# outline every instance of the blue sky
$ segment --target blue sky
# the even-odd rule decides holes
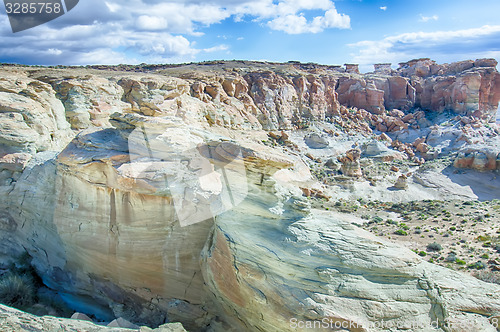
[[[187,0],[162,1],[158,0],[80,0],[79,4],[67,14],[46,24],[15,34],[11,31],[4,7],[0,5],[0,62],[49,65],[62,64],[69,65],[135,63],[173,63],[225,59],[260,60],[282,62],[293,60],[328,64],[359,63],[366,72],[372,63],[387,62],[397,63],[420,57],[429,57],[441,63],[484,57],[493,57],[500,61],[500,0],[404,0],[218,0],[209,1]]]

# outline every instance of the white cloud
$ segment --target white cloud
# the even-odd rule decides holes
[[[380,7],[381,10],[386,11],[387,10],[387,6],[384,6]]]
[[[58,49],[51,48],[47,50],[47,53],[53,55],[61,55],[62,53],[62,51]]]
[[[224,51],[228,50],[230,48],[226,45],[219,45],[209,48],[207,48],[203,49],[203,52],[207,53],[211,53],[215,52]]]
[[[289,34],[318,33],[323,31],[328,28],[337,28],[346,29],[350,28],[350,16],[343,14],[339,14],[332,3],[330,9],[325,12],[324,16],[319,16],[315,17],[309,23],[303,14],[289,14],[282,16],[280,16],[268,22],[269,27],[274,30],[283,31]]]
[[[435,15],[431,16],[423,16],[421,13],[420,16],[420,21],[423,22],[427,22],[432,20],[434,21],[438,21],[439,17],[440,16]]]
[[[500,25],[490,26],[486,25],[479,28],[449,31],[421,32],[404,33],[399,35],[389,36],[381,40],[363,41],[348,45],[357,51],[351,55],[354,62],[366,65],[381,62],[390,62],[395,63],[414,58],[428,57],[441,62],[446,62],[472,58],[493,57],[498,58],[500,55],[500,44],[497,43],[500,38]]]
[[[168,25],[166,18],[155,16],[142,15],[138,17],[137,22],[137,28],[141,30],[150,30],[148,31],[162,30],[167,29]]]
[[[307,20],[304,16],[300,15],[301,16],[291,14],[284,16],[280,16],[268,22],[269,27],[274,30],[283,31],[289,34],[298,34],[306,32],[311,32],[312,26],[308,26]]]

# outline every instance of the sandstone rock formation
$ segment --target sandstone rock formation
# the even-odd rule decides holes
[[[51,86],[36,79],[29,78],[24,72],[13,71],[3,73],[1,82],[0,97],[0,155],[15,153],[28,153],[33,154],[39,152],[51,150],[60,150],[72,139],[73,134],[66,120],[64,105],[57,97]]]
[[[362,177],[362,171],[360,165],[359,159],[361,155],[361,151],[358,149],[351,149],[345,153],[345,156],[339,157],[338,160],[342,164],[341,169],[342,174],[351,177]]]
[[[500,139],[497,137],[484,144],[467,145],[459,151],[457,156],[454,162],[454,166],[458,168],[469,168],[482,171],[500,170]]]
[[[293,322],[327,322],[332,327],[347,326],[349,331],[380,331],[395,330],[432,331],[433,320],[437,330],[445,330],[443,321],[465,326],[464,331],[471,326],[478,331],[495,331],[489,322],[499,315],[500,297],[493,295],[500,290],[500,286],[480,283],[472,277],[460,275],[453,271],[424,262],[416,254],[374,237],[370,234],[355,227],[314,211],[297,220],[291,214],[269,215],[265,219],[251,216],[251,206],[242,206],[239,213],[222,217],[204,251],[204,273],[209,286],[226,314],[237,313],[232,325],[247,330],[286,331],[293,330]],[[299,215],[305,212],[298,202],[291,201],[284,211],[294,210]],[[387,325],[375,325],[383,320]]]
[[[407,189],[408,187],[408,182],[407,184],[408,179],[406,175],[404,174],[403,174],[399,176],[395,184],[394,185],[395,188],[400,189]]]
[[[427,157],[430,147],[444,141],[438,129],[431,130],[426,141],[403,140],[405,133],[429,126],[429,120],[419,108],[437,111],[448,110],[459,113],[478,110],[464,121],[463,144],[472,145],[477,124],[480,128],[500,98],[498,76],[489,59],[444,66],[423,59],[406,64],[396,71],[362,75],[353,67],[345,71],[333,67],[295,64],[274,65],[246,62],[218,63],[203,70],[197,65],[156,67],[143,73],[74,68],[61,69],[1,67],[0,90],[0,263],[8,264],[11,258],[27,250],[45,286],[57,290],[71,307],[109,322],[120,317],[136,325],[159,326],[169,321],[181,321],[188,330],[239,331],[291,331],[290,319],[321,320],[362,324],[386,320],[408,327],[413,319],[425,325],[433,320],[474,321],[482,330],[493,329],[488,320],[500,313],[500,288],[423,262],[420,258],[391,243],[384,242],[352,226],[310,208],[303,194],[328,199],[314,181],[305,160],[322,165],[315,153],[333,153],[336,147],[316,138],[339,139],[341,172],[348,177],[362,177],[360,151],[338,137],[356,133],[368,138],[376,129],[391,148],[376,143],[365,148],[365,153],[396,159]],[[325,148],[299,152],[296,144],[305,145],[304,136],[293,142],[293,132],[284,129],[306,129],[316,120],[332,126],[308,141]],[[493,156],[472,161],[467,167],[490,170]],[[55,326],[52,319],[40,318],[32,323],[39,329]],[[17,328],[19,319],[8,318],[7,323]],[[282,132],[273,138],[269,131]],[[18,317],[18,313],[8,312],[8,316]],[[332,161],[338,154],[327,155]]]
[[[477,110],[485,112],[490,120],[494,119],[498,105],[497,98],[500,92],[497,87],[500,77],[496,69],[497,61],[493,59],[482,59],[474,61],[465,61],[449,64],[440,65],[428,59],[422,59],[400,64],[399,72],[410,79],[416,93],[415,103],[422,108],[437,111],[449,109],[458,113],[471,112]]]

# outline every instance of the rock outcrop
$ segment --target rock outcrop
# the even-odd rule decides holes
[[[467,145],[459,151],[454,163],[455,168],[469,168],[482,171],[500,170],[500,139],[496,137],[482,144]]]
[[[330,145],[327,139],[316,133],[312,133],[304,138],[305,143],[311,148],[316,149],[321,149],[326,148]]]
[[[73,134],[66,120],[65,109],[63,104],[57,97],[55,92],[50,85],[29,77],[22,71],[3,72],[0,82],[0,156],[13,153],[27,153],[31,154],[51,150],[60,150],[72,139]]]
[[[496,331],[492,325],[500,310],[500,298],[494,294],[500,292],[500,286],[479,282],[474,278],[425,262],[412,252],[376,238],[370,234],[344,222],[331,218],[327,214],[313,211],[308,215],[298,201],[289,201],[284,206],[286,212],[280,215],[252,216],[252,207],[247,205],[240,208],[238,213],[221,217],[203,254],[205,279],[226,314],[238,313],[231,326],[241,326],[239,330],[290,331],[300,326],[326,326],[332,329],[342,327],[350,331],[368,331],[409,330],[416,331],[445,330],[444,323],[465,326],[460,331],[471,330]],[[267,206],[275,205],[274,201]]]
[[[463,61],[450,64],[440,65],[430,59],[421,59],[400,64],[399,72],[410,79],[411,84],[416,91],[415,104],[421,108],[435,111],[452,110],[457,113],[471,112],[478,110],[483,113],[491,120],[495,119],[498,103],[497,99],[500,94],[498,84],[500,77],[496,69],[497,61],[493,59],[481,59],[474,61]]]
[[[346,152],[344,156],[339,157],[338,160],[341,164],[342,162],[341,169],[342,174],[351,177],[356,177],[358,178],[363,176],[362,171],[360,166],[360,162],[359,160],[362,152],[358,149],[351,149]]]
[[[69,306],[109,322],[120,318],[136,325],[159,326],[170,321],[180,321],[188,330],[237,331],[292,331],[293,319],[358,324],[360,331],[369,330],[363,325],[387,320],[408,329],[413,320],[427,329],[432,321],[474,322],[479,330],[493,329],[489,320],[500,314],[499,287],[423,262],[418,256],[309,207],[306,196],[328,199],[314,180],[305,159],[321,165],[322,161],[312,153],[333,153],[334,147],[330,143],[342,133],[369,136],[376,130],[389,133],[380,136],[392,149],[379,142],[367,147],[364,152],[394,159],[417,158],[417,154],[430,156],[430,147],[442,138],[438,129],[429,131],[425,141],[403,140],[405,132],[430,125],[423,111],[412,108],[437,107],[431,111],[478,112],[465,118],[464,142],[472,136],[465,132],[483,124],[500,98],[498,76],[489,59],[443,66],[422,59],[402,66],[398,71],[362,75],[353,67],[345,71],[332,67],[314,65],[278,64],[271,71],[268,64],[221,62],[201,71],[199,65],[157,67],[145,73],[138,73],[76,68],[61,69],[1,67],[0,94],[0,263],[7,265],[11,257],[26,251],[45,286],[58,291]],[[346,154],[338,159],[343,175],[361,178],[360,150],[338,139]],[[306,129],[313,121],[323,121],[332,127],[298,142],[288,129]],[[475,159],[465,167],[492,169],[490,157],[482,164]],[[32,324],[51,330],[52,319],[41,318]],[[306,143],[318,149],[302,155],[297,146]],[[280,129],[281,135],[268,133]],[[6,316],[19,317],[10,311]],[[339,154],[326,156],[332,160]]]
[[[403,189],[403,190],[408,188],[408,177],[404,174],[403,174],[399,176],[395,184],[394,185],[395,188],[399,189]]]

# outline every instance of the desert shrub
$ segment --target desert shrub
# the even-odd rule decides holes
[[[423,257],[427,256],[427,253],[424,251],[420,251],[419,250],[418,255]]]
[[[468,265],[468,268],[473,269],[481,270],[486,268],[486,264],[480,261],[479,261],[475,263],[473,263]]]
[[[443,249],[441,245],[439,243],[435,242],[431,243],[427,245],[427,250],[430,251],[441,251]]]
[[[394,234],[404,236],[408,235],[408,234],[405,230],[399,229],[395,231]]]
[[[408,226],[404,223],[400,223],[400,228],[404,230],[409,230],[409,226]]]
[[[477,237],[477,240],[482,242],[491,241],[491,236],[487,235],[481,235]]]
[[[33,280],[30,276],[26,275],[20,275],[9,273],[0,278],[0,302],[13,307],[19,308],[23,308],[31,305],[34,303],[35,295],[35,288]]]
[[[466,265],[466,262],[464,260],[457,258],[455,261],[456,264],[461,265]]]
[[[387,224],[392,225],[396,225],[399,224],[395,221],[391,219],[387,219],[386,222]]]

